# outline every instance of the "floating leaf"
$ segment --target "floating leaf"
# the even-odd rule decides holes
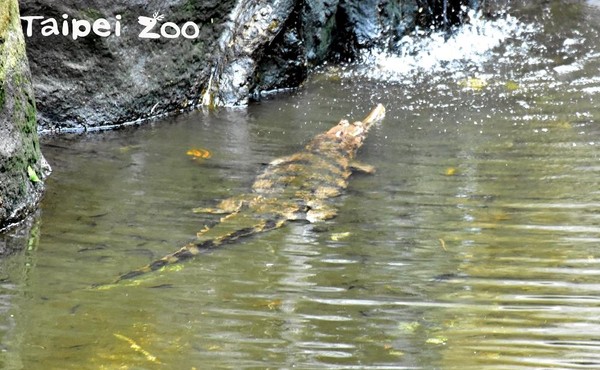
[[[351,232],[342,232],[338,233],[334,233],[330,235],[331,240],[336,241],[342,240],[348,238],[350,235],[351,237]]]
[[[119,146],[118,151],[121,153],[126,154],[124,153],[129,153],[131,150],[139,148],[139,145],[128,145],[120,147]]]
[[[501,210],[490,213],[491,214],[492,220],[496,222],[500,221],[504,221],[511,220],[512,216],[507,213]]]
[[[262,300],[254,304],[254,307],[258,307],[262,308],[266,307],[270,310],[274,310],[279,309],[283,302],[281,299],[276,299],[272,300]]]
[[[28,166],[27,169],[27,171],[29,178],[31,182],[36,183],[41,181],[34,169],[30,166]]]
[[[490,352],[492,353],[487,353],[483,354],[483,357],[488,359],[497,360],[501,358],[501,354],[496,352]]]
[[[415,321],[411,322],[402,322],[398,325],[400,330],[405,333],[413,333],[422,325],[418,322]]]
[[[446,344],[447,340],[449,340],[445,337],[443,336],[439,336],[432,338],[428,338],[426,341],[427,344],[443,345]]]
[[[388,351],[388,354],[394,356],[399,357],[404,356],[404,352],[396,350],[391,344],[385,344],[384,346],[384,350]]]
[[[558,120],[560,121],[553,122],[549,122],[547,123],[552,124],[553,128],[566,129],[572,129],[573,127],[572,123],[568,121],[564,120]]]
[[[473,77],[469,77],[458,82],[460,86],[474,90],[481,90],[485,87],[487,86],[487,82],[484,80],[479,78]]]
[[[274,310],[279,308],[282,304],[284,302],[280,299],[275,299],[277,300],[273,300],[269,302],[268,302],[267,306],[270,310]]]
[[[507,81],[505,84],[505,88],[509,91],[514,91],[519,89],[520,87],[520,86],[517,82],[510,80],[512,81]]]
[[[136,352],[141,353],[148,361],[156,363],[160,363],[156,356],[153,355],[144,349],[132,339],[121,334],[117,333],[113,333],[114,336],[119,339],[129,343],[131,348]]]
[[[186,152],[186,154],[190,156],[194,159],[207,159],[212,157],[212,153],[209,150],[200,148],[195,148],[197,149],[191,149]]]
[[[457,169],[453,167],[449,167],[445,170],[444,174],[447,176],[452,176],[456,174],[457,173]]]

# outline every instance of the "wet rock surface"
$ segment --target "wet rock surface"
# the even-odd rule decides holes
[[[27,249],[28,249],[28,245],[32,246],[36,245],[39,234],[39,212],[32,214],[23,221],[15,225],[5,232],[0,233],[0,258],[6,257]]]
[[[252,0],[241,0],[231,12],[225,24],[225,28],[219,40],[218,55],[213,59],[215,81],[207,89],[205,103],[209,105],[229,106],[246,105],[253,83],[253,75],[260,60],[261,54],[267,45],[271,43],[282,30],[294,8],[295,0],[256,1]]]
[[[43,190],[42,179],[45,172],[49,170],[40,152],[36,127],[36,113],[35,102],[25,50],[25,44],[20,26],[18,0],[8,0],[0,3],[0,230],[18,222],[33,210],[40,200]]]
[[[101,37],[93,34],[74,40],[68,35],[41,36],[40,20],[33,24],[32,36],[27,38],[28,50],[37,97],[40,128],[46,130],[71,129],[86,129],[141,120],[163,113],[172,113],[202,105],[241,106],[247,104],[251,96],[258,98],[263,91],[299,86],[313,67],[330,58],[337,61],[352,59],[361,48],[388,45],[412,28],[423,10],[422,1],[356,0],[174,0],[142,2],[135,0],[98,2],[90,0],[22,0],[21,4],[23,16],[40,16],[56,19],[62,25],[63,18],[93,21],[103,17],[114,28],[118,20],[122,28],[120,36]],[[168,21],[180,26],[192,21],[199,28],[198,38],[140,39],[140,16],[150,19],[156,15],[156,31]],[[432,5],[447,2],[428,0]],[[450,1],[453,7],[458,1]]]
[[[62,15],[67,14],[70,19],[84,19],[89,21],[104,18],[114,25],[119,14],[122,28],[120,36],[99,37],[92,34],[76,40],[61,35],[42,37],[39,24],[34,27],[33,35],[27,39],[29,56],[37,94],[40,125],[45,129],[72,128],[84,128],[122,123],[187,108],[197,104],[203,84],[207,81],[211,69],[207,62],[215,52],[216,41],[221,32],[222,22],[234,5],[234,1],[198,1],[176,0],[142,2],[138,1],[78,1],[26,0],[22,2],[22,15],[51,17],[62,21]],[[191,21],[198,25],[200,33],[198,38],[191,40],[183,37],[175,38],[143,39],[138,36],[144,27],[138,23],[138,16],[151,17],[156,13],[164,17],[163,22],[172,22],[180,26]]]

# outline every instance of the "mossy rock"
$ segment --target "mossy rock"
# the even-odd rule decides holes
[[[18,0],[8,0],[0,3],[0,39],[4,42],[0,43],[0,121],[6,123],[0,130],[0,200],[0,229],[19,221],[34,209],[39,201],[44,186],[41,181],[33,182],[28,172],[42,173],[42,156],[40,150],[37,133],[37,116],[30,73],[25,48],[25,44],[20,22]]]

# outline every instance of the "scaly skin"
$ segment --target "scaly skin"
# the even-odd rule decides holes
[[[370,173],[374,171],[372,167],[354,162],[354,157],[366,138],[368,130],[376,123],[381,121],[386,113],[383,105],[379,104],[364,120],[351,123],[343,120],[326,132],[317,136],[301,151],[292,155],[276,159],[269,164],[262,174],[258,176],[252,187],[252,193],[223,200],[217,209],[198,209],[194,211],[212,213],[227,214],[213,227],[199,231],[197,240],[186,245],[174,252],[143,267],[120,276],[114,283],[134,278],[193,257],[201,252],[236,240],[241,237],[249,236],[284,226],[288,221],[303,220],[314,222],[335,217],[336,211],[327,201],[341,194],[348,184],[348,179],[352,172],[357,170]]]

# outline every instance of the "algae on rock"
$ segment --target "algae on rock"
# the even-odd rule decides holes
[[[0,2],[0,230],[21,220],[36,208],[43,191],[43,182],[31,180],[32,173],[41,178],[50,171],[45,162],[40,151],[37,133],[36,107],[27,57],[25,51],[25,44],[20,22],[18,0],[8,0]]]

